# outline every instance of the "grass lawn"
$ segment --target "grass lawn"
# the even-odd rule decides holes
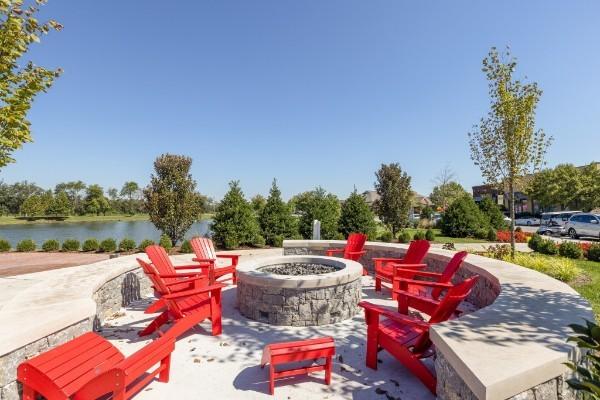
[[[589,261],[585,260],[573,260],[580,269],[584,271],[585,276],[581,277],[570,283],[571,286],[590,302],[593,308],[597,320],[600,320],[600,262]]]
[[[145,221],[149,218],[147,214],[136,214],[132,215],[118,214],[101,216],[94,215],[74,216],[70,216],[64,221],[37,220],[33,221],[28,221],[24,219],[19,219],[13,216],[0,216],[0,225],[34,224],[64,222],[68,223],[91,222],[104,222],[127,221]],[[201,218],[203,220],[212,218],[214,214],[203,214]]]

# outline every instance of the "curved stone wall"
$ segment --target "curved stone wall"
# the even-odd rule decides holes
[[[575,395],[564,382],[568,372],[562,362],[579,357],[573,347],[565,342],[570,332],[568,324],[581,323],[583,319],[594,319],[590,305],[570,286],[537,272],[512,264],[475,255],[469,255],[456,276],[457,282],[476,273],[481,277],[468,300],[479,309],[458,319],[439,324],[432,328],[431,337],[436,349],[435,367],[438,378],[438,399],[490,400],[517,399],[522,400],[537,399],[559,400],[575,399]],[[408,245],[368,242],[365,246],[366,253],[359,261],[372,271],[374,257],[402,257]],[[327,249],[345,245],[343,241],[297,241],[284,241],[284,254],[324,254]],[[438,249],[431,249],[425,261],[432,270],[441,270],[455,252]]]

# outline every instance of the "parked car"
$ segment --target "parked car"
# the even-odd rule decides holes
[[[540,220],[539,218],[531,217],[525,217],[523,218],[516,218],[515,220],[515,224],[518,225],[522,225],[531,226],[540,225]]]
[[[600,239],[600,214],[584,213],[580,213],[570,217],[568,221],[565,225],[563,231],[572,238],[576,239],[582,236],[598,238]]]
[[[562,228],[566,224],[570,217],[578,213],[580,213],[583,211],[561,211],[559,212],[550,212],[542,213],[540,224],[540,226],[547,226],[556,227],[556,224]]]
[[[557,222],[552,220],[545,224],[541,224],[537,231],[538,234],[543,235],[561,235],[563,230],[563,227]]]

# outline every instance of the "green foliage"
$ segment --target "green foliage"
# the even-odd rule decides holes
[[[514,257],[507,255],[504,260],[518,265],[538,271],[564,282],[568,282],[574,279],[580,272],[580,271],[574,262],[566,258],[558,257],[549,257],[537,254],[533,254],[517,252]]]
[[[181,253],[187,253],[185,254],[193,253],[193,249],[191,245],[189,240],[184,240],[181,245],[179,251]]]
[[[115,239],[113,238],[106,238],[100,242],[99,250],[102,252],[109,253],[115,252],[117,248],[117,244]]]
[[[83,242],[82,247],[82,251],[87,252],[95,252],[99,250],[100,246],[99,241],[95,238],[88,238]]]
[[[493,242],[497,240],[497,232],[493,227],[489,227],[486,238],[488,241]]]
[[[540,234],[535,233],[531,238],[528,243],[528,247],[534,251],[538,251],[538,248],[542,241],[544,240]]]
[[[137,200],[139,199],[140,191],[140,187],[135,181],[129,181],[124,183],[122,189],[121,187],[120,196],[126,197],[126,199],[123,205],[123,209],[126,213],[131,215],[138,211],[139,207],[136,207]],[[114,193],[113,195],[110,197],[114,197]]]
[[[429,197],[432,202],[435,206],[440,208],[444,210],[457,199],[467,194],[463,187],[458,183],[454,181],[446,181],[444,180],[434,187]]]
[[[312,238],[312,226],[313,220],[319,220],[321,224],[321,238],[325,240],[331,240],[338,237],[338,226],[341,210],[339,200],[335,195],[328,193],[321,187],[317,187],[315,190],[303,193],[296,196],[295,201],[296,212],[300,214],[299,229],[300,233],[304,238],[308,239]]]
[[[254,245],[260,235],[260,228],[254,211],[249,203],[245,198],[238,181],[232,181],[229,185],[229,190],[217,207],[212,226],[213,235],[213,239],[218,246],[228,249],[233,249],[245,245]]]
[[[575,377],[566,380],[567,384],[578,392],[582,392],[584,399],[600,399],[600,326],[593,322],[586,320],[585,326],[576,324],[569,325],[575,334],[568,338],[568,342],[575,343],[580,350],[579,353],[582,354],[582,358],[577,365],[572,362],[564,363],[575,373]]]
[[[341,212],[339,223],[339,231],[347,238],[349,234],[354,232],[366,234],[369,238],[374,238],[376,231],[376,226],[374,214],[362,195],[360,195],[355,188],[348,198],[342,203]]]
[[[489,234],[488,229],[481,227],[483,228],[478,228],[475,232],[474,236],[475,238],[484,240],[487,239],[488,235]]]
[[[260,235],[257,235],[254,240],[252,244],[254,247],[261,248],[265,247],[266,243],[265,239]]]
[[[558,251],[561,256],[573,259],[579,259],[583,257],[583,252],[580,246],[576,243],[568,241],[562,241],[559,246]]]
[[[20,214],[27,216],[35,216],[44,215],[46,207],[44,203],[42,195],[35,194],[27,198],[22,204],[20,208]]]
[[[424,240],[425,238],[425,232],[421,230],[417,230],[414,234],[413,236],[413,240]]]
[[[600,262],[600,244],[592,244],[589,249],[587,255],[588,260],[592,261],[596,261]]]
[[[17,244],[16,248],[17,252],[31,252],[36,250],[36,244],[33,240],[29,239],[24,239]]]
[[[430,220],[432,217],[434,213],[434,209],[429,206],[424,206],[426,207],[423,207],[420,213],[420,219],[425,220]]]
[[[63,241],[61,251],[70,252],[78,251],[80,247],[80,243],[78,240],[74,239],[67,239]]]
[[[118,247],[120,252],[128,252],[133,250],[136,249],[136,244],[134,240],[129,238],[123,238],[119,243]]]
[[[0,0],[0,139],[0,169],[15,160],[11,156],[15,150],[20,149],[24,143],[32,141],[30,123],[27,119],[27,115],[37,94],[46,91],[52,86],[54,79],[60,75],[61,70],[50,70],[34,65],[31,61],[26,62],[23,58],[32,43],[40,41],[40,37],[48,33],[51,29],[58,30],[62,29],[61,25],[52,19],[45,23],[40,23],[36,14],[40,11],[38,7],[46,2],[39,0],[27,7],[22,7],[22,0]]]
[[[141,252],[145,251],[146,247],[156,244],[155,243],[153,240],[148,239],[144,239],[139,243],[138,250],[143,251]]]
[[[558,249],[555,242],[549,239],[542,239],[538,245],[537,246],[537,252],[548,255],[554,255],[558,254]]]
[[[425,239],[429,241],[434,241],[435,239],[435,234],[433,230],[431,229],[427,229],[425,233]]]
[[[151,181],[148,187],[144,190],[145,206],[154,225],[164,234],[168,235],[173,243],[180,241],[191,226],[200,217],[205,199],[196,191],[196,183],[192,178],[190,171],[192,159],[188,157],[168,154],[163,154],[156,159],[154,163],[155,174],[151,175]]]
[[[259,216],[259,221],[262,234],[267,244],[277,247],[281,247],[284,239],[289,239],[297,236],[298,230],[297,221],[292,215],[290,207],[282,200],[280,191],[274,178],[270,191],[269,196],[261,210]]]
[[[393,235],[391,231],[387,230],[385,230],[379,237],[378,239],[383,242],[392,242],[393,238]]]
[[[506,258],[510,256],[511,254],[511,249],[510,245],[506,244],[495,244],[497,245],[492,245],[487,248],[485,252],[485,256],[501,260]]]
[[[60,248],[60,244],[57,240],[53,239],[50,239],[45,241],[42,245],[42,250],[45,252],[51,252],[58,251]]]
[[[168,235],[164,234],[160,237],[159,241],[159,245],[164,248],[167,252],[170,252],[173,247],[173,243],[171,239]]]
[[[266,205],[266,201],[267,201],[262,195],[258,194],[251,198],[250,203],[252,208],[255,212],[257,216],[259,216]]]
[[[485,231],[484,238],[487,237],[487,221],[485,217],[481,212],[479,208],[470,196],[463,196],[453,202],[444,213],[440,222],[442,233],[447,236],[454,237],[474,237],[478,232]]]
[[[488,225],[497,230],[502,230],[506,229],[506,224],[504,220],[504,216],[501,211],[497,204],[494,203],[491,199],[486,197],[480,201],[478,205],[482,213],[487,220],[488,221]]]
[[[377,213],[381,221],[391,230],[394,237],[400,228],[407,227],[409,222],[408,215],[412,201],[411,178],[403,171],[398,163],[393,163],[388,165],[382,164],[380,168],[376,173],[376,177],[375,188],[380,198],[375,201],[374,206]]]
[[[398,238],[399,243],[408,243],[410,242],[412,238],[410,232],[404,230],[399,233]]]
[[[63,216],[71,214],[71,207],[69,199],[65,192],[60,192],[54,196],[49,206],[44,212],[48,215],[52,215],[56,216],[58,215]]]
[[[11,243],[4,239],[0,239],[0,252],[6,252],[10,251],[11,247]]]
[[[29,197],[36,194],[40,194],[44,193],[44,190],[38,186],[32,183],[25,181],[9,184],[5,184],[4,182],[0,182],[0,211],[6,214],[18,214],[24,201]]]

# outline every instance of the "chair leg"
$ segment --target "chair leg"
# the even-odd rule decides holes
[[[272,395],[274,395],[275,374],[275,372],[273,364],[269,364],[269,393]]]
[[[235,270],[232,274],[232,282],[235,286],[237,283],[237,274]]]
[[[363,276],[368,276],[369,274],[368,270],[367,268],[363,266]]]
[[[163,299],[159,298],[144,311],[145,314],[151,314],[156,313],[160,311],[165,308],[165,303]]]
[[[332,365],[332,358],[333,357],[329,356],[326,361],[325,368],[325,384],[330,385],[331,381]]]
[[[210,309],[211,317],[210,315],[211,323],[211,334],[214,336],[219,336],[222,332],[222,321],[221,314],[222,310],[221,299],[220,291],[217,291],[212,294],[211,299]]]
[[[375,291],[380,292],[381,292],[382,285],[381,284],[381,278],[376,275],[375,280]]]
[[[153,333],[156,331],[163,325],[169,321],[169,316],[168,311],[165,311],[158,316],[144,329],[137,334],[140,336],[145,336]]]
[[[168,355],[168,356],[161,360],[161,371],[159,375],[159,381],[164,383],[168,383],[169,381],[170,369],[171,358],[171,354]]]
[[[377,370],[378,364],[377,360],[378,354],[378,349],[379,345],[378,344],[377,333],[378,327],[376,326],[372,327],[368,326],[367,338],[366,359],[366,366],[372,369]]]
[[[28,386],[24,385],[23,386],[22,400],[36,400],[37,396],[37,392],[32,388]]]

